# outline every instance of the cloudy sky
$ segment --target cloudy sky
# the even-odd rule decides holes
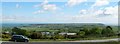
[[[2,22],[7,23],[99,23],[110,24],[117,25],[118,23],[118,1],[120,0],[92,0],[94,1],[86,0],[63,0],[59,1],[49,0],[40,0],[42,1],[34,0],[35,1],[31,0],[20,0],[22,1],[18,0],[20,1],[16,0],[2,0],[2,8],[1,7],[0,9],[2,9],[2,18]]]

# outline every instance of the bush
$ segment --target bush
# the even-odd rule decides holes
[[[103,36],[107,36],[107,37],[115,35],[114,30],[113,32],[112,27],[108,26],[106,28],[102,30],[102,34]]]
[[[10,35],[4,34],[2,34],[2,38],[10,38]]]
[[[92,35],[100,36],[102,31],[103,30],[98,27],[95,27],[90,30]]]
[[[81,31],[78,33],[79,37],[84,37],[85,36],[85,32],[83,31]]]
[[[66,38],[62,35],[56,35],[55,38],[59,39],[63,39]]]
[[[42,36],[42,34],[38,32],[33,32],[30,36],[31,39],[40,39]]]
[[[26,30],[15,27],[13,28],[12,29],[13,36],[15,34],[22,35],[26,35],[27,30],[26,32]]]

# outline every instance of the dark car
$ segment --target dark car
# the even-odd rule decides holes
[[[11,41],[18,42],[29,42],[29,39],[26,37],[22,35],[13,35],[11,39]]]

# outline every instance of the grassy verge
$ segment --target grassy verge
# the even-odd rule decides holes
[[[93,37],[85,38],[81,38],[69,39],[54,39],[56,40],[52,39],[30,39],[30,41],[71,41],[84,40],[101,40],[108,39],[119,38],[116,36],[112,36],[114,37]],[[5,41],[9,41],[11,39],[9,38],[4,38],[0,39],[0,40]]]
[[[108,39],[119,38],[115,36],[113,37],[95,37],[85,38],[81,38],[69,39],[54,39],[56,40],[52,39],[30,39],[30,41],[72,41],[85,40],[101,40]]]

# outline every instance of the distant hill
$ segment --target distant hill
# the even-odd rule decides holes
[[[4,23],[3,22],[2,27],[12,27],[10,28],[15,27],[19,27],[24,26],[28,26],[30,24],[25,24],[13,23]]]
[[[46,26],[53,25],[57,26],[58,25],[71,26],[76,26],[89,25],[96,25],[103,26],[105,24],[99,23],[57,23],[53,24],[55,23],[50,23],[38,24],[25,24],[13,23],[4,23],[3,22],[2,27],[13,27],[26,26],[44,26],[42,25]]]

